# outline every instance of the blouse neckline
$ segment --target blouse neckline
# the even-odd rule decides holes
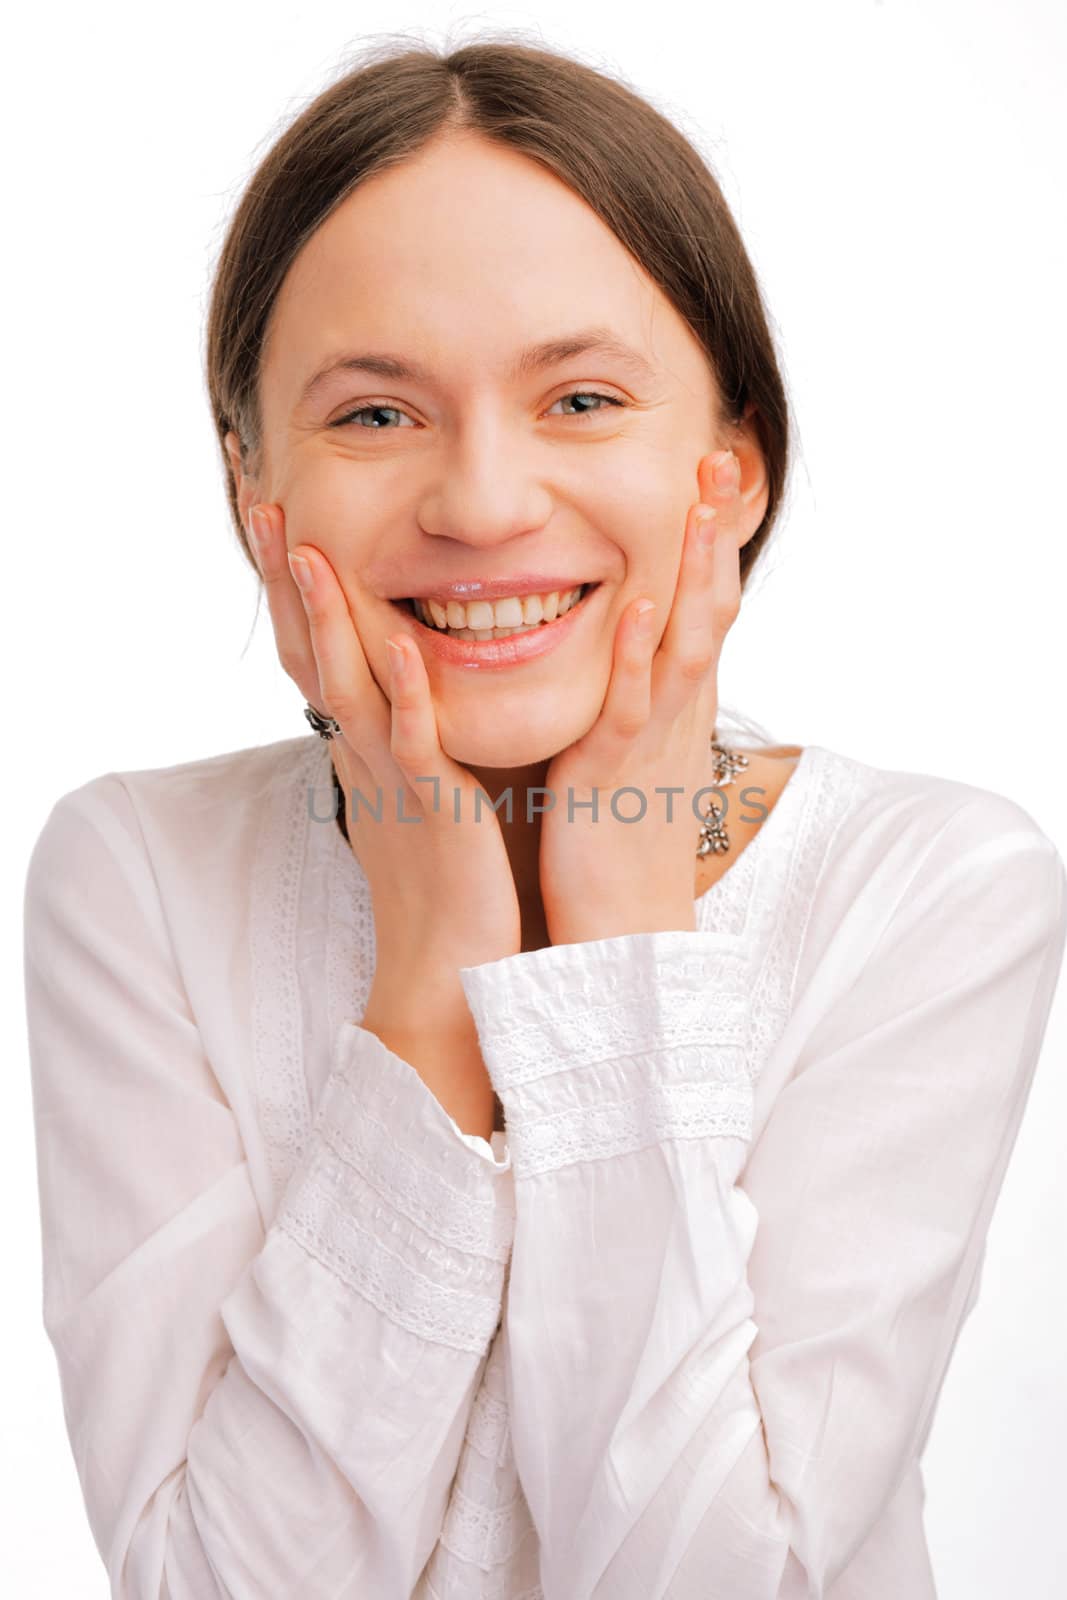
[[[800,748],[793,770],[783,786],[772,809],[748,843],[738,852],[724,872],[701,894],[693,899],[699,919],[702,908],[728,896],[741,862],[745,861],[745,870],[749,871],[768,847],[763,842],[769,833],[773,839],[786,825],[782,818],[790,819],[795,806],[815,764],[820,747],[810,744]],[[746,753],[760,753],[757,746],[755,750]]]

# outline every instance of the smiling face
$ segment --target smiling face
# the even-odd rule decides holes
[[[337,207],[294,260],[273,308],[261,369],[262,477],[238,489],[242,513],[259,500],[284,508],[287,545],[310,544],[321,550],[339,577],[372,672],[388,694],[387,637],[409,633],[426,661],[442,745],[454,759],[475,767],[515,767],[547,759],[586,733],[597,717],[610,676],[614,635],[624,608],[643,594],[657,601],[657,631],[666,625],[678,572],[687,509],[699,496],[697,465],[708,452],[732,446],[741,460],[747,537],[757,530],[765,503],[758,449],[748,436],[719,425],[718,396],[704,352],[682,317],[594,211],[559,179],[522,155],[467,132],[443,136],[405,164],[372,177]],[[532,654],[520,634],[493,653],[514,659],[483,665],[457,660],[401,601],[471,581],[530,577],[595,584],[548,648]],[[619,349],[592,348],[515,370],[520,352],[593,329],[612,336]],[[336,365],[309,390],[309,381],[344,356],[389,356],[415,373]]]

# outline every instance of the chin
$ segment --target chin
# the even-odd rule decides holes
[[[472,727],[469,722],[452,730],[439,710],[438,724],[442,748],[454,760],[468,767],[515,768],[549,760],[583,735],[591,725],[595,712],[584,718],[576,706],[567,717],[549,713],[542,718],[529,714],[521,718],[507,719],[495,726]]]

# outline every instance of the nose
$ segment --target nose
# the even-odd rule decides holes
[[[485,550],[504,545],[544,527],[552,512],[551,496],[533,471],[531,460],[518,443],[509,443],[505,428],[496,423],[487,424],[483,414],[478,423],[437,454],[431,477],[418,501],[418,522],[425,535]]]

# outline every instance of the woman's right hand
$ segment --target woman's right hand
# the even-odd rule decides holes
[[[341,724],[331,743],[333,762],[345,794],[350,844],[369,882],[374,911],[376,967],[364,1025],[401,1037],[417,1029],[438,1030],[470,1044],[476,1037],[457,970],[515,953],[521,946],[521,921],[517,896],[500,824],[482,784],[441,749],[425,665],[414,638],[397,629],[402,662],[394,661],[388,699],[373,676],[339,580],[323,552],[303,541],[291,552],[306,559],[312,586],[302,592],[292,574],[282,506],[260,503],[249,517],[251,540],[267,593],[279,658],[307,702]],[[379,785],[382,793],[382,821],[351,799],[355,787],[376,807]],[[420,821],[397,821],[397,793],[402,796],[402,814]],[[459,822],[454,815],[456,789],[459,793]],[[437,777],[438,784],[411,780]],[[482,797],[476,817],[475,793]]]

